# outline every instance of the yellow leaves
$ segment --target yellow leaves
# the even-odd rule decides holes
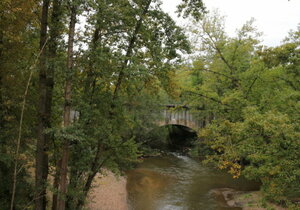
[[[10,115],[4,115],[4,120],[8,122],[11,121],[12,121],[16,118],[14,116]]]
[[[281,167],[280,166],[276,166],[272,168],[269,172],[270,175],[274,175],[278,174],[281,170]]]
[[[2,13],[0,24],[4,33],[6,32],[10,32],[10,33],[15,35],[16,36],[20,34],[22,32],[27,29],[28,24],[32,24],[34,22],[38,21],[36,14],[33,11],[37,10],[39,6],[37,2],[33,0],[10,0],[0,4],[0,9]]]
[[[233,175],[233,178],[239,178],[241,174],[241,165],[235,162],[231,162],[226,160],[224,160],[220,162],[218,166],[220,170],[221,169],[227,169],[230,174]]]
[[[222,152],[224,149],[220,148],[217,149],[218,152]]]

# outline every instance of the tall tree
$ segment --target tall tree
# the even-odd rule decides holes
[[[62,37],[62,31],[63,25],[62,21],[63,15],[63,9],[62,0],[53,0],[52,5],[52,10],[50,22],[49,27],[49,41],[48,54],[47,83],[46,102],[47,102],[46,106],[48,129],[52,127],[51,123],[52,111],[53,90],[54,86],[54,78],[55,72],[58,67],[57,63],[58,57],[58,49],[61,37]],[[54,209],[56,209],[57,201],[57,193],[53,192],[52,207]],[[55,174],[54,179],[54,189],[57,189],[58,182],[58,178]],[[53,143],[52,135],[48,133],[46,137],[51,138]],[[50,139],[48,139],[48,143],[49,141]]]
[[[47,107],[48,102],[47,79],[47,66],[46,64],[47,60],[47,56],[46,51],[44,47],[48,40],[47,36],[48,30],[48,15],[50,0],[44,0],[42,6],[41,24],[40,35],[40,47],[41,53],[39,61],[39,87],[40,95],[38,111],[38,133],[36,161],[36,170],[35,174],[36,178],[35,207],[38,210],[42,210],[46,209],[46,192],[48,172],[48,159],[47,150],[48,145],[49,137],[45,132],[49,125],[49,115]]]
[[[253,26],[253,21],[247,22],[238,32],[236,37],[228,37],[222,30],[221,18],[205,18],[200,27],[197,37],[201,38],[202,55],[195,61],[193,72],[201,79],[188,90],[190,102],[204,109],[198,111],[202,116],[210,112],[215,113],[215,119],[201,131],[200,135],[210,149],[208,153],[206,162],[214,163],[218,168],[227,170],[236,178],[242,175],[249,179],[259,180],[262,184],[262,190],[267,198],[277,202],[284,202],[288,204],[291,197],[296,196],[299,191],[299,167],[300,163],[298,160],[300,144],[299,139],[299,89],[299,32],[292,32],[282,45],[274,48],[270,48],[259,46],[259,34]]]
[[[71,103],[72,95],[72,78],[74,63],[74,45],[75,29],[78,7],[78,1],[73,0],[69,5],[70,9],[70,19],[68,37],[67,63],[66,74],[65,89],[65,93],[64,97],[65,101],[64,108],[64,127],[66,128],[71,125],[71,109],[72,101]],[[66,201],[67,183],[68,185],[67,176],[68,172],[69,150],[69,140],[64,138],[62,153],[61,164],[59,168],[59,191],[60,195],[57,202],[57,210],[64,210],[66,206]]]

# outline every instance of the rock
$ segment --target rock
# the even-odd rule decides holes
[[[240,208],[244,210],[265,210],[271,207],[272,209],[277,210],[286,210],[286,209],[276,205],[269,203],[266,204],[267,208],[263,208],[261,204],[262,204],[261,200],[263,196],[260,191],[247,192],[241,191],[237,191],[233,189],[229,188],[220,188],[218,189],[214,189],[210,191],[210,195],[216,199],[220,207]]]
[[[233,200],[229,200],[228,202],[227,200],[227,205],[230,207],[236,207],[236,202]]]
[[[235,207],[232,205],[234,205],[233,201],[230,202],[230,201],[231,199],[231,198],[236,191],[234,189],[228,188],[218,188],[220,189],[216,189],[210,190],[209,194],[216,199],[220,207]],[[229,201],[230,203],[230,206],[228,203]]]

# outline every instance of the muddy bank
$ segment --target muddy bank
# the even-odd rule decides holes
[[[89,201],[87,205],[87,208],[91,210],[128,210],[127,200],[126,179],[125,177],[119,177],[115,176],[112,172],[107,171],[105,175],[98,174],[93,184],[94,186],[90,193],[89,197]]]
[[[217,200],[220,207],[229,207],[244,210],[263,210],[270,209],[270,208],[274,210],[286,210],[286,209],[279,206],[277,206],[271,203],[262,202],[262,200],[263,196],[261,192],[257,191],[247,192],[241,191],[237,191],[233,189],[229,188],[221,188],[217,189],[214,189],[210,191],[210,195],[216,199]]]

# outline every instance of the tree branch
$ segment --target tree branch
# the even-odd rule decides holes
[[[235,82],[239,80],[235,78],[222,73],[221,73],[207,69],[195,69],[197,70],[210,72],[216,74],[227,78]]]
[[[229,107],[232,107],[228,105],[223,103],[219,100],[208,96],[204,95],[203,94],[190,91],[187,91],[187,93],[188,93],[200,96],[206,98],[215,102],[222,105]]]
[[[207,35],[211,41],[213,45],[211,46],[215,49],[219,55],[221,59],[225,64],[231,71],[231,73],[233,73],[235,69],[232,65],[230,65],[228,61],[225,58],[219,47],[218,47],[213,39],[213,38],[210,34],[206,32]]]
[[[138,34],[142,25],[143,20],[149,9],[152,0],[148,0],[144,9],[136,25],[135,29],[131,38],[127,49],[125,60],[122,65],[120,70],[116,85],[113,95],[113,101],[114,101],[119,91],[124,75],[125,77],[124,70],[128,64],[129,61],[132,54],[132,53],[137,37]]]
[[[259,77],[257,76],[253,81],[249,87],[246,93],[246,98],[248,98],[248,96],[253,86]]]

